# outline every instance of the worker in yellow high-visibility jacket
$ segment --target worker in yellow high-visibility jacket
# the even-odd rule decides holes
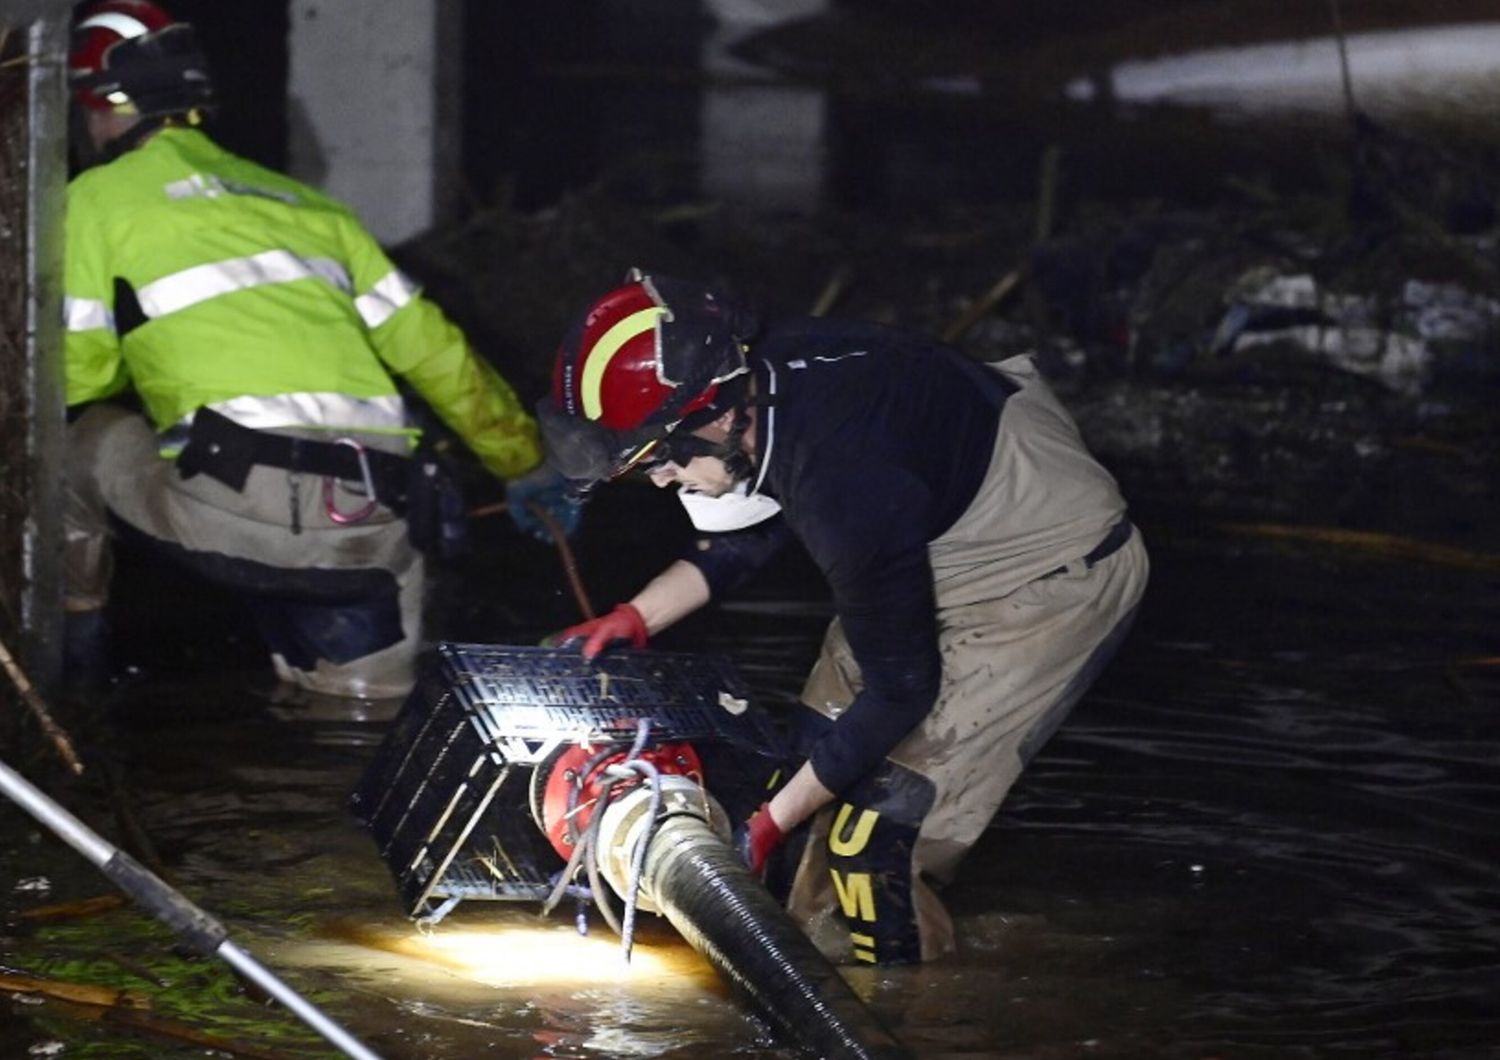
[[[573,529],[580,511],[561,479],[542,465],[536,426],[507,382],[474,352],[460,331],[393,264],[349,209],[307,186],[225,151],[197,127],[213,89],[192,29],[147,0],[107,0],[83,11],[75,28],[69,71],[94,163],[68,186],[65,259],[66,393],[70,410],[65,605],[72,676],[99,668],[110,573],[110,514],[178,561],[249,599],[280,677],[315,691],[354,696],[401,695],[410,687],[420,636],[425,561],[411,538],[427,525],[431,490],[412,454],[417,435],[394,377],[403,379],[508,487],[511,511],[526,530],[538,531],[533,502]],[[145,416],[118,400],[133,393]]]

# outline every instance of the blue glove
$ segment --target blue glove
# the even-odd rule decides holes
[[[544,542],[549,542],[554,538],[547,524],[531,509],[534,504],[553,519],[566,537],[572,537],[579,527],[584,501],[571,488],[568,480],[545,463],[527,474],[508,481],[506,493],[507,508],[516,526],[524,532]]]

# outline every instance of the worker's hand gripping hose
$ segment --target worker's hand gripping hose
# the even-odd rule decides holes
[[[639,755],[647,730],[645,724],[625,762],[605,767],[623,781],[636,769],[646,781],[598,806],[589,824],[590,853],[610,887],[626,901],[627,916],[622,935],[627,945],[636,907],[661,913],[783,1033],[815,1055],[836,1060],[889,1059],[909,1055],[856,996],[835,967],[816,948],[726,842],[727,824],[721,807],[696,781],[680,775],[660,775]]]
[[[763,877],[767,861],[785,840],[785,836],[771,815],[768,804],[762,803],[752,816],[736,828],[732,836],[731,843],[736,852],[754,875]]]

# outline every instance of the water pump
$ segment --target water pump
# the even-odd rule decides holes
[[[765,798],[786,760],[778,732],[725,660],[718,657],[645,651],[607,652],[590,661],[573,649],[451,644],[440,644],[350,799],[354,812],[373,835],[410,915],[431,926],[465,900],[538,901],[548,910],[566,896],[593,903],[629,945],[636,909],[663,914],[782,1034],[814,1055],[842,1060],[904,1057],[904,1051],[727,845],[732,821],[744,820]],[[610,891],[625,905],[618,920],[611,908]]]

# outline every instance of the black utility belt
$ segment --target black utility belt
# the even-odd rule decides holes
[[[1118,551],[1130,538],[1134,529],[1132,523],[1127,519],[1123,519],[1111,528],[1100,542],[1082,558],[1086,568],[1091,569],[1104,559]],[[1063,565],[1041,576],[1044,579],[1067,573],[1069,565]]]
[[[186,480],[202,472],[237,491],[242,491],[253,466],[267,466],[315,476],[335,478],[372,488],[379,502],[401,515],[406,510],[413,472],[413,461],[409,458],[355,444],[313,440],[248,428],[207,407],[196,410],[186,443],[176,461],[180,476]]]

